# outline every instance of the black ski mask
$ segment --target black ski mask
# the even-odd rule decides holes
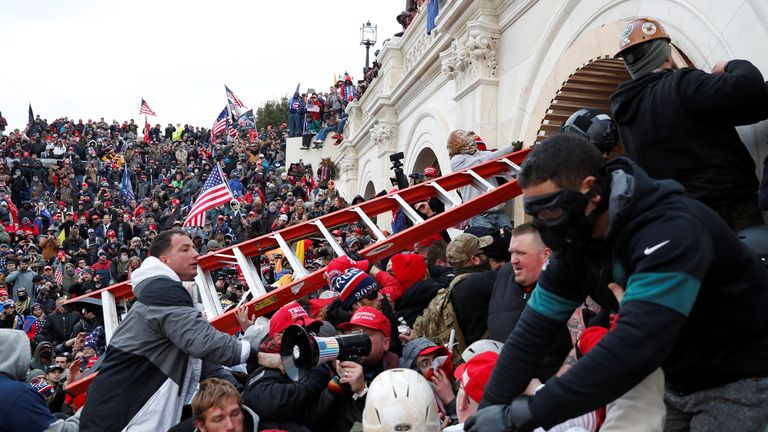
[[[538,230],[543,241],[549,248],[556,252],[572,246],[585,245],[590,241],[597,215],[602,212],[602,204],[588,215],[584,214],[590,199],[599,193],[594,189],[590,189],[586,194],[569,189],[561,189],[554,192],[534,197],[524,197],[525,212],[533,217],[532,225]],[[601,200],[601,204],[608,200]]]

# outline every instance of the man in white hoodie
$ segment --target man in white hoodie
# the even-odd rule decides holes
[[[132,287],[137,301],[112,337],[98,375],[90,386],[80,425],[81,431],[119,431],[129,429],[134,431],[165,430],[179,422],[183,405],[190,403],[200,377],[203,361],[230,366],[257,361],[258,348],[221,332],[212,327],[195,306],[192,298],[181,281],[192,281],[196,275],[198,254],[188,234],[179,228],[160,233],[153,241],[149,249],[150,255],[132,275]]]

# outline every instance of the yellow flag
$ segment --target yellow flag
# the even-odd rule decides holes
[[[66,230],[64,229],[63,228],[57,238],[62,245],[66,238]]]
[[[303,240],[299,240],[296,245],[296,256],[297,256],[300,263],[304,264],[305,250],[305,241]]]

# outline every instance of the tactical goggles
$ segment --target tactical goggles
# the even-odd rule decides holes
[[[581,208],[582,212],[586,199],[585,195],[577,191],[565,188],[549,193],[531,197],[524,197],[524,209],[526,213],[530,215],[540,223],[545,226],[554,226],[565,220],[569,215],[572,210]]]

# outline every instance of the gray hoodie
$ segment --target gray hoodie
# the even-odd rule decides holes
[[[24,332],[19,330],[0,329],[0,350],[3,354],[0,357],[0,373],[9,377],[17,381],[23,381],[25,378],[30,365],[31,350],[29,340]]]
[[[10,407],[4,405],[4,410],[0,410],[0,423],[15,430],[13,425],[9,425],[6,421],[12,421],[19,418],[24,419],[25,425],[31,430],[37,427],[45,428],[46,423],[48,425],[44,432],[75,432],[79,430],[79,413],[69,419],[54,421],[55,419],[50,413],[44,399],[36,395],[29,397],[23,397],[26,392],[34,391],[26,384],[17,383],[24,380],[30,365],[30,347],[29,340],[22,330],[0,329],[0,377],[1,393],[0,398],[11,398],[14,402],[10,408],[13,412],[12,417],[5,419],[5,409]],[[2,377],[7,377],[16,382],[10,383]]]

